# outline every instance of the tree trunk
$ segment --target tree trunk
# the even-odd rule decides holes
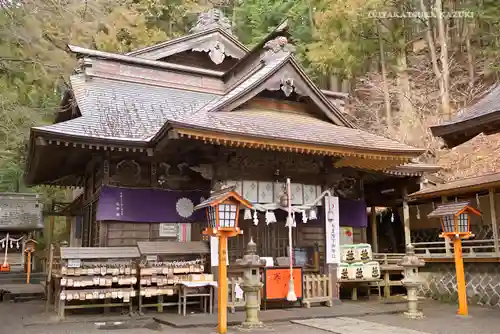
[[[428,45],[430,57],[431,57],[432,67],[435,75],[437,79],[441,98],[445,94],[444,87],[443,79],[443,75],[439,67],[435,44],[433,34],[431,29],[430,20],[424,17],[424,22],[426,26],[426,40]],[[427,12],[427,9],[424,0],[420,0],[420,8],[423,13]],[[439,112],[440,109],[443,113],[445,111],[437,105],[436,108]]]
[[[442,0],[436,0],[435,5],[436,15],[437,17],[440,47],[441,50],[440,57],[442,68],[442,72],[444,93],[441,98],[442,104],[442,110],[444,115],[447,119],[451,119],[452,116],[451,111],[449,93],[449,83],[450,77],[449,72],[448,51],[446,30],[444,25],[442,5]]]
[[[475,79],[474,57],[473,50],[472,51],[470,36],[471,38],[471,26],[467,21],[464,25],[465,33],[465,41],[467,57],[467,61],[469,78],[469,87],[472,87],[474,83]]]
[[[380,58],[380,64],[382,77],[384,98],[386,123],[390,132],[392,132],[393,128],[393,123],[389,87],[387,76],[387,72],[385,56],[384,43],[383,39],[382,34],[383,29],[381,25],[378,25],[378,30]]]

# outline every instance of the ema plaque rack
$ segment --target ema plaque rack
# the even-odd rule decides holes
[[[138,268],[137,264],[140,256],[137,247],[109,247],[91,248],[61,247],[60,287],[57,295],[59,299],[57,310],[60,317],[65,317],[65,310],[71,309],[127,307],[130,314],[133,310],[132,299],[138,295],[137,290],[134,288],[138,280]]]

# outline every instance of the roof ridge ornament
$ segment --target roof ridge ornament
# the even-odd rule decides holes
[[[216,8],[212,8],[206,12],[202,13],[199,15],[196,23],[190,30],[191,33],[197,33],[203,31],[212,29],[219,28],[232,35],[232,26],[231,22],[224,14],[220,9]]]
[[[262,59],[266,63],[282,53],[294,53],[296,49],[293,45],[289,43],[288,38],[284,36],[279,36],[275,38],[266,42],[263,48],[266,51]]]

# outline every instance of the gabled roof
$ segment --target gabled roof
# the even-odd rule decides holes
[[[345,157],[342,161],[347,166],[364,166],[361,162],[368,161],[367,169],[383,170],[408,162],[425,151],[359,129],[349,122],[339,110],[307,76],[287,48],[287,40],[275,30],[275,39],[266,38],[264,49],[255,49],[244,57],[230,72],[238,69],[240,75],[235,78],[221,72],[145,59],[130,55],[121,55],[74,47],[69,47],[75,52],[86,57],[83,63],[83,73],[71,77],[72,90],[82,116],[52,125],[32,128],[30,145],[30,157],[37,148],[36,142],[43,146],[45,141],[64,141],[65,145],[98,146],[100,140],[104,146],[115,144],[125,148],[151,149],[161,144],[162,138],[175,138],[185,136],[228,146],[259,147],[271,150],[279,150]],[[264,90],[281,91],[287,96],[292,92],[308,98],[326,117],[316,118],[310,115],[284,111],[271,111],[263,109],[245,110],[245,102]],[[201,81],[210,79],[219,83],[221,88],[211,93],[202,90],[196,91],[167,81],[159,83],[148,81],[153,79],[138,78],[121,74],[117,69],[112,76],[98,75],[98,66],[120,69],[123,63],[136,65],[139,77],[145,67],[153,67],[164,75],[176,75],[183,74],[185,78]],[[28,162],[28,179],[36,179]],[[94,59],[104,59],[108,62],[96,61],[96,71],[91,71]],[[135,67],[127,65],[127,71],[134,71]],[[57,152],[61,158],[65,153],[64,149]]]
[[[163,135],[164,131],[173,127],[180,129],[193,129],[246,136],[252,138],[271,139],[316,145],[351,148],[373,152],[386,152],[394,151],[398,154],[407,154],[417,156],[422,153],[421,149],[414,148],[340,123],[334,124],[304,115],[279,113],[262,110],[249,112],[239,111],[219,111],[230,102],[247,94],[260,85],[264,84],[286,64],[296,71],[296,64],[289,53],[280,53],[266,63],[259,69],[232,89],[224,96],[121,81],[96,77],[87,81],[83,75],[73,76],[71,81],[76,99],[83,116],[73,120],[52,125],[33,128],[39,132],[51,133],[57,135],[127,141],[138,143],[153,143]],[[312,83],[306,81],[296,82],[301,90],[309,89],[309,94],[314,94]],[[334,108],[327,100],[324,106],[334,112]],[[321,102],[319,94],[314,99]]]
[[[159,60],[172,55],[189,50],[196,51],[208,51],[215,41],[223,44],[226,55],[236,59],[242,59],[249,50],[232,35],[220,28],[214,28],[209,30],[205,30],[195,33],[187,35],[154,45],[127,53],[124,55],[153,60]]]
[[[431,131],[435,136],[442,137],[448,145],[450,147],[456,146],[474,137],[482,132],[489,134],[500,131],[500,85],[496,84],[491,87],[477,102],[459,111],[456,116],[435,126],[431,127]]]

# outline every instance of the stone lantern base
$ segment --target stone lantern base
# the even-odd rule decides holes
[[[411,312],[407,311],[409,312],[404,312],[404,316],[410,319],[416,320],[424,318],[424,316],[422,312],[420,311],[415,311]]]

